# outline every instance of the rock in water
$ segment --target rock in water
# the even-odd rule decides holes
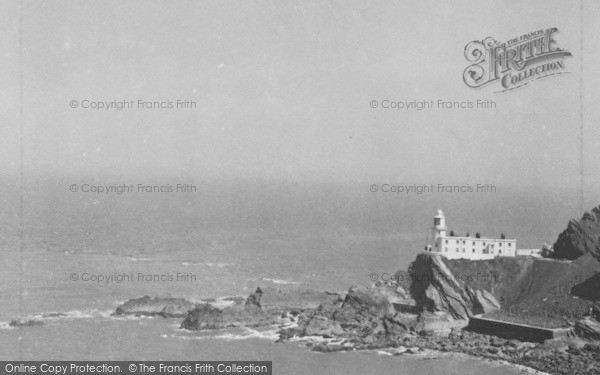
[[[245,304],[247,306],[254,306],[260,308],[261,308],[260,301],[261,298],[263,293],[260,287],[257,287],[256,291],[252,294],[246,299]]]
[[[587,212],[579,219],[572,219],[569,223],[567,228],[559,236],[554,246],[554,252],[553,257],[559,259],[566,259],[573,260],[587,253],[592,254],[596,259],[600,260],[600,205]]]
[[[240,326],[263,326],[275,323],[278,318],[264,311],[260,305],[260,300],[262,293],[259,287],[256,292],[249,296],[243,304],[239,303],[221,310],[208,304],[203,304],[198,306],[193,310],[188,313],[180,327],[189,330],[216,329]]]
[[[380,290],[362,286],[352,286],[343,300],[338,297],[324,302],[315,309],[308,309],[298,316],[298,326],[279,331],[281,339],[288,339],[294,336],[308,336],[339,337],[349,340],[362,348],[391,346],[388,340],[406,332],[406,327],[402,322],[397,320],[397,314],[392,304]],[[318,351],[329,351],[333,349],[329,344],[324,348],[317,348]]]
[[[14,319],[16,320],[12,320],[9,324],[9,326],[14,327],[28,327],[42,325],[44,324],[43,321],[34,319]]]
[[[332,337],[342,335],[344,332],[339,323],[331,320],[326,317],[317,315],[310,320],[305,329],[304,334],[310,336],[319,336]]]
[[[114,314],[118,315],[156,316],[171,317],[185,317],[195,306],[193,303],[182,298],[165,298],[144,296],[144,297],[129,300],[117,308]]]
[[[395,310],[392,305],[386,297],[376,291],[363,286],[353,286],[350,289],[341,307],[334,313],[334,319],[340,322],[349,323],[361,323],[367,318],[376,318],[391,317],[395,315]]]
[[[307,289],[285,289],[283,290],[269,287],[267,288],[261,288],[262,294],[259,302],[262,308],[268,311],[278,310],[283,313],[293,310],[301,310],[307,308],[317,308],[321,303],[337,299],[340,296],[336,293],[332,293]]]
[[[392,334],[397,334],[406,328],[399,322],[395,320],[396,312],[392,304],[378,289],[373,289],[362,286],[352,286],[348,292],[342,304],[333,314],[333,320],[338,323],[344,332],[344,336],[356,340],[366,347],[372,346],[376,347],[389,346],[385,344],[387,338]],[[333,327],[331,332],[336,333]]]
[[[202,304],[197,306],[194,310],[190,311],[181,325],[181,327],[189,330],[218,329],[228,326],[229,321],[224,317],[223,311],[208,304]]]

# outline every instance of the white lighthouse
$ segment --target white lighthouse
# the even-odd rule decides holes
[[[440,209],[434,217],[434,221],[432,229],[432,233],[433,243],[437,243],[438,238],[441,237],[445,237],[447,229],[446,225],[445,218],[443,211]]]
[[[455,259],[459,258],[476,260],[485,259],[491,259],[498,256],[505,257],[514,257],[516,254],[516,239],[506,239],[503,235],[501,239],[489,238],[483,238],[477,235],[475,238],[468,236],[455,236],[453,232],[448,236],[445,216],[442,210],[438,210],[434,218],[432,230],[432,244],[425,246],[425,251],[437,253],[451,259]]]

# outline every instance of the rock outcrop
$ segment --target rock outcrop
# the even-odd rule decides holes
[[[582,319],[577,321],[575,325],[575,333],[579,336],[583,338],[594,340],[600,340],[600,323],[591,316],[587,316]]]
[[[180,327],[190,330],[214,329],[218,329],[233,325],[233,323],[228,318],[224,316],[223,311],[214,307],[207,303],[197,305],[196,308],[189,312],[185,319],[182,323]]]
[[[474,315],[489,313],[499,310],[501,308],[500,304],[492,294],[486,290],[474,289],[470,287],[467,287],[466,290],[472,305],[472,311]]]
[[[285,339],[295,336],[307,336],[314,335],[339,337],[366,345],[375,345],[395,337],[400,337],[411,331],[421,332],[427,334],[443,334],[450,333],[452,329],[466,327],[470,316],[494,311],[500,308],[500,304],[490,292],[472,287],[465,287],[451,272],[442,258],[429,254],[420,254],[410,267],[407,276],[411,278],[410,295],[406,293],[404,288],[396,283],[377,283],[374,287],[352,286],[343,300],[332,300],[322,304],[316,309],[306,309],[298,316],[298,327],[282,330],[281,337]],[[416,303],[415,313],[407,312],[401,308],[396,310],[394,303],[401,305]]]
[[[316,315],[311,319],[309,321],[304,330],[304,334],[308,336],[320,336],[328,338],[329,337],[339,336],[344,334],[344,331],[341,326],[339,322],[330,319],[324,316],[320,315]]]
[[[573,286],[570,291],[571,294],[587,300],[596,301],[600,300],[600,273],[599,273]]]
[[[411,294],[416,302],[420,323],[415,329],[427,334],[448,334],[453,329],[467,326],[470,316],[500,310],[500,304],[494,296],[489,291],[463,285],[459,277],[453,274],[445,263],[443,258],[432,254],[423,253],[418,255],[416,259],[409,267],[409,271],[412,282],[410,289]]]
[[[338,298],[338,294],[308,289],[279,289],[271,287],[260,288],[263,293],[260,302],[262,308],[269,312],[274,311],[278,311],[282,313],[296,309],[312,308],[316,308],[321,304],[332,299],[334,300]]]
[[[152,298],[148,296],[145,296],[140,298],[132,299],[117,307],[115,314],[118,315],[155,316],[161,316],[166,318],[185,317],[195,306],[193,303],[182,298],[175,298],[169,297],[165,298],[157,297]]]
[[[181,328],[192,330],[217,329],[240,326],[264,326],[272,324],[277,321],[277,317],[264,311],[259,303],[262,296],[262,291],[259,287],[255,293],[251,294],[244,303],[237,303],[232,306],[221,309],[216,308],[208,304],[201,304],[187,314],[184,320],[181,324]]]
[[[258,287],[255,292],[248,297],[245,302],[245,305],[249,307],[255,307],[261,309],[260,300],[262,298],[263,292],[260,287]]]
[[[11,321],[10,320],[9,326],[12,327],[27,327],[43,325],[43,321],[35,319],[26,319],[28,318],[22,319],[23,318],[19,319],[15,319]]]
[[[596,259],[600,260],[600,205],[587,212],[579,219],[573,219],[569,222],[568,226],[559,236],[553,247],[554,251],[553,257],[559,259],[566,259],[573,260],[587,253],[592,254]]]
[[[374,288],[379,292],[377,293],[384,295],[391,303],[414,304],[416,303],[412,298],[407,290],[408,288],[403,287],[400,282],[393,280],[386,281],[379,281],[374,284]]]
[[[298,326],[280,331],[280,336],[282,340],[296,336],[300,337],[316,335],[326,337],[335,337],[344,339],[355,343],[359,346],[380,346],[385,343],[389,344],[388,340],[405,333],[408,328],[396,312],[392,304],[378,288],[371,288],[363,286],[352,286],[344,299],[330,300],[321,304],[317,309],[308,309],[300,313],[298,317]],[[333,349],[329,346],[315,348],[313,350],[328,351]],[[342,345],[337,349],[342,350]]]
[[[417,311],[422,312],[436,313],[440,312],[449,314],[455,320],[468,320],[469,316],[473,315],[469,296],[463,287],[450,271],[439,256],[423,253],[418,255],[415,261],[410,265],[409,270],[412,279],[411,290],[411,294],[417,304]]]
[[[588,312],[588,315],[597,321],[599,321],[600,323],[600,305],[596,304],[592,305],[594,306],[591,306]]]
[[[375,318],[391,317],[395,315],[395,311],[392,305],[386,297],[386,296],[373,290],[363,286],[354,286],[350,288],[342,305],[334,314],[334,319],[340,323],[351,324],[359,324],[366,319]]]
[[[374,288],[352,287],[344,298],[332,299],[322,303],[318,308],[299,309],[288,314],[298,325],[282,327],[280,331],[280,341],[296,337],[317,335],[327,339],[315,344],[307,342],[313,351],[325,352],[370,349],[379,349],[392,355],[431,350],[447,352],[460,352],[488,359],[508,361],[550,373],[571,374],[597,374],[600,370],[600,344],[589,340],[600,340],[600,307],[589,307],[589,302],[585,300],[566,306],[567,312],[586,305],[587,316],[575,323],[567,322],[580,337],[570,334],[541,343],[524,342],[499,338],[462,329],[471,316],[494,312],[500,308],[495,292],[512,302],[514,306],[531,308],[524,311],[527,316],[536,309],[546,313],[549,309],[537,305],[542,302],[552,306],[565,304],[566,300],[580,301],[567,293],[571,287],[594,275],[597,264],[589,254],[573,262],[512,258],[473,262],[447,259],[423,253],[410,265],[409,276],[412,283],[408,288],[417,306],[417,316],[400,308],[396,311],[394,304],[401,305],[407,301],[402,289],[397,289],[396,283],[377,283]],[[563,317],[561,309],[556,316]],[[510,310],[510,314],[522,311]],[[522,304],[531,300],[530,305]],[[514,289],[514,296],[509,293]]]

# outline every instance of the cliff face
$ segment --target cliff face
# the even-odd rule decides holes
[[[457,322],[466,320],[469,316],[491,312],[500,309],[511,314],[574,320],[583,316],[589,310],[590,300],[598,300],[600,293],[600,265],[589,253],[572,262],[526,257],[511,257],[477,261],[455,259],[451,260],[430,254],[424,253],[417,256],[409,269],[411,281],[410,291],[417,304],[417,309],[423,317],[434,314],[445,319],[451,319]]]
[[[600,265],[589,253],[572,262],[561,261],[549,259],[536,259],[528,257],[500,258],[489,260],[474,261],[464,260],[443,260],[455,277],[459,279],[466,287],[489,292],[499,301],[503,310],[511,313],[573,319],[580,317],[583,313],[589,309],[590,300],[596,299],[600,294]]]
[[[486,290],[465,285],[449,268],[442,257],[425,253],[418,255],[415,261],[410,265],[409,270],[411,281],[410,292],[416,303],[419,316],[419,324],[415,328],[419,331],[435,333],[448,333],[454,328],[467,326],[470,316],[499,310],[500,305],[494,296]]]
[[[554,257],[558,259],[565,259],[574,260],[588,253],[600,261],[600,205],[587,212],[579,219],[572,219],[569,223],[567,228],[559,236],[554,246]]]
[[[416,260],[410,265],[409,270],[412,282],[410,288],[411,294],[417,304],[417,310],[421,312],[443,312],[448,313],[454,320],[467,320],[472,313],[468,294],[461,284],[459,283],[440,257],[424,253],[418,255]]]
[[[534,282],[533,277],[536,260],[530,257],[520,257],[510,258],[498,258],[487,260],[473,261],[461,259],[448,260],[444,258],[444,261],[454,276],[458,279],[466,286],[476,289],[485,290],[493,294],[503,307],[508,307],[517,303],[531,292],[531,287]],[[552,262],[557,264],[556,271],[561,272],[565,265],[558,262]]]

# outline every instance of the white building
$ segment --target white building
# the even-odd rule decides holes
[[[501,239],[466,237],[448,236],[444,213],[439,209],[434,219],[432,230],[433,245],[426,245],[425,251],[437,253],[451,259],[457,259],[461,258],[474,260],[491,259],[498,256],[509,257],[514,257],[516,254],[516,239]]]

